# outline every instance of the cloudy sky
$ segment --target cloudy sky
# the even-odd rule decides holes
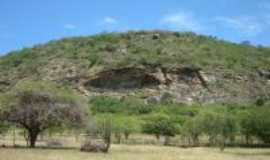
[[[270,46],[270,0],[163,0],[116,0],[112,1],[108,0],[0,0],[0,54],[4,54],[10,51],[26,47],[30,47],[35,44],[44,43],[50,40],[65,37],[83,35],[90,35],[105,31],[117,31],[158,29],[182,31],[192,31],[201,34],[217,36],[218,38],[236,42],[248,40],[255,44],[260,44]]]

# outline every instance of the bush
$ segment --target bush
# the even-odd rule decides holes
[[[112,130],[113,132],[116,136],[118,143],[120,143],[122,135],[124,136],[126,140],[127,140],[132,133],[135,133],[139,131],[140,129],[140,123],[135,117],[125,116],[118,115],[114,115],[114,117],[112,121]]]
[[[238,128],[237,121],[235,117],[227,111],[221,110],[223,111],[208,111],[201,113],[199,118],[201,122],[200,122],[202,126],[204,133],[209,136],[209,141],[211,145],[222,145],[223,148],[227,139],[234,140],[234,137],[237,132]]]
[[[181,134],[185,137],[188,138],[189,145],[191,145],[191,143],[194,147],[195,146],[199,145],[199,136],[203,133],[203,129],[201,123],[201,119],[198,117],[193,117],[195,118],[191,118],[187,120],[186,120],[183,126]]]
[[[247,145],[249,145],[251,143],[252,137],[256,136],[256,128],[255,130],[256,125],[256,121],[253,117],[253,113],[249,110],[247,111],[242,112],[239,114],[240,130],[241,133],[244,137]]]
[[[119,113],[129,115],[137,115],[150,113],[153,109],[153,107],[149,105],[145,105],[143,102],[129,98],[122,100],[116,98],[104,96],[99,96],[92,98],[89,103],[91,110],[93,114],[106,114],[106,113],[110,114],[114,114]]]
[[[177,134],[180,133],[180,127],[179,123],[175,122],[173,118],[167,115],[163,114],[155,114],[150,116],[147,118],[145,123],[143,126],[143,132],[147,134],[151,134],[155,135],[158,140],[160,136],[165,136],[166,140],[165,139],[164,145],[168,145],[168,143],[169,137],[173,137]]]
[[[248,112],[244,114],[243,113],[241,124],[241,131],[246,137],[248,143],[248,139],[249,141],[250,136],[255,136],[261,140],[265,143],[270,143],[270,119],[269,114],[270,116],[270,111],[269,107],[257,107],[256,109],[252,109]]]
[[[256,126],[257,134],[256,132],[257,137],[261,139],[264,143],[268,143],[269,145],[270,141],[270,119],[269,114],[270,116],[270,111],[267,107],[267,109],[261,111],[254,114],[256,116],[254,117],[256,120]]]
[[[124,107],[122,102],[118,99],[110,97],[104,96],[99,96],[91,99],[89,103],[90,103],[92,113],[94,114],[101,113],[117,113],[121,112]]]

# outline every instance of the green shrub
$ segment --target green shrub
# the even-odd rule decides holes
[[[155,135],[158,140],[160,136],[170,137],[174,137],[175,135],[180,133],[180,125],[176,122],[175,122],[173,118],[168,115],[162,114],[156,114],[149,116],[145,121],[145,122],[143,125],[143,132],[147,134],[150,134]],[[165,141],[164,144],[167,145],[169,141]]]
[[[122,102],[118,99],[106,96],[99,96],[91,99],[89,103],[90,103],[91,110],[93,114],[102,113],[117,113],[121,112],[124,107]]]
[[[183,136],[188,139],[189,143],[190,146],[190,143],[195,146],[199,145],[199,137],[202,133],[203,135],[203,127],[201,120],[199,116],[195,116],[197,117],[190,118],[187,120],[185,122],[181,131],[182,136]]]
[[[89,103],[93,114],[104,113],[119,113],[128,115],[132,114],[133,115],[137,115],[150,113],[153,109],[153,107],[149,105],[147,105],[142,102],[141,101],[130,98],[131,99],[128,98],[124,100],[121,100],[116,98],[105,96],[98,96],[92,98]]]
[[[249,142],[249,139],[252,137],[250,136],[255,136],[261,140],[265,143],[270,143],[270,115],[270,111],[269,107],[258,107],[255,109],[250,109],[249,111],[242,115],[241,122],[241,133],[246,136],[246,141]]]
[[[220,139],[219,139],[221,136],[222,143],[226,143],[225,142],[227,139],[234,140],[234,138],[238,130],[238,125],[237,120],[234,115],[233,115],[226,111],[204,111],[206,112],[202,112],[199,116],[200,122],[202,126],[203,130],[204,133],[209,136],[209,140],[210,144],[214,145],[218,144]]]

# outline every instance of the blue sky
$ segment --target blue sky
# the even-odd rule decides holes
[[[270,46],[270,0],[168,0],[164,1],[152,0],[82,0],[0,0],[0,54],[4,54],[10,51],[26,47],[30,47],[35,44],[44,43],[50,40],[65,37],[83,35],[90,35],[105,31],[120,31],[150,29],[161,29],[183,31],[192,31],[197,33],[216,36],[221,39],[237,42],[248,40],[255,44],[261,44]]]

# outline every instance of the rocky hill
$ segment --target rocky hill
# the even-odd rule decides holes
[[[0,91],[3,92],[7,91],[19,81],[24,80],[43,80],[54,81],[63,85],[69,85],[80,93],[86,96],[103,95],[109,95],[119,97],[133,96],[145,100],[150,103],[158,103],[169,99],[175,102],[182,103],[254,103],[261,99],[269,99],[270,95],[270,49],[268,48],[236,44],[216,39],[215,37],[210,37],[199,35],[192,33],[185,33],[161,31],[140,31],[138,32],[116,33],[105,33],[93,36],[68,38],[55,41],[14,52],[0,58]]]

